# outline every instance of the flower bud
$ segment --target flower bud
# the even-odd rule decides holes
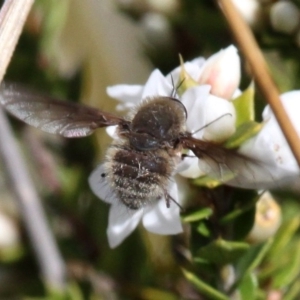
[[[207,60],[203,66],[202,72],[198,81],[201,84],[207,84],[211,85],[211,94],[228,100],[232,98],[233,94],[238,87],[240,82],[241,73],[240,62],[240,58],[235,47],[231,45],[225,49],[220,51],[212,56]]]
[[[142,18],[140,23],[140,27],[142,35],[145,39],[147,43],[153,47],[162,48],[170,48],[174,43],[174,39],[171,27],[167,19],[163,14],[155,13],[146,13]]]
[[[0,215],[0,249],[5,249],[15,247],[20,243],[19,229],[16,223],[12,218],[5,214],[1,210]]]
[[[296,5],[293,3],[289,1],[279,1],[272,6],[270,12],[270,19],[273,29],[279,32],[290,34],[294,33],[300,23],[300,14],[298,9]]]
[[[273,236],[277,231],[281,223],[281,211],[280,207],[269,192],[264,192],[259,199],[256,205],[255,223],[248,236],[248,240],[253,243],[259,243],[264,241]]]

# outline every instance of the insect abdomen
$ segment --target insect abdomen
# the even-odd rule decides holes
[[[112,157],[112,158],[109,164],[110,173],[109,180],[119,198],[125,205],[131,209],[138,209],[143,207],[151,201],[157,200],[164,195],[164,191],[168,189],[169,179],[173,173],[174,167],[172,161],[167,152],[163,150],[147,152],[147,151],[142,152],[134,150],[128,146],[123,146],[117,148],[113,147],[108,150],[108,155]]]

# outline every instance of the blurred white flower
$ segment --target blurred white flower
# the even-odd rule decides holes
[[[300,13],[298,8],[293,2],[287,1],[277,1],[279,2],[273,4],[270,11],[270,21],[272,26],[274,30],[284,33],[289,34],[293,34],[296,30],[298,27],[300,23]]]
[[[233,2],[239,11],[242,16],[248,24],[254,28],[260,27],[262,23],[263,19],[262,7],[258,0],[242,0],[244,1],[238,0],[233,0]]]
[[[163,235],[177,234],[183,231],[180,219],[180,209],[178,205],[172,202],[169,208],[167,208],[165,196],[155,202],[148,205],[138,210],[134,210],[130,209],[120,202],[118,198],[114,193],[109,184],[105,181],[101,175],[104,171],[103,165],[100,165],[97,169],[93,171],[89,178],[89,183],[94,194],[104,201],[110,204],[109,218],[107,232],[108,239],[110,247],[113,248],[117,247],[138,225],[141,220],[144,227],[150,232]],[[180,202],[176,183],[172,182],[169,191],[170,196],[178,203]]]
[[[18,228],[16,222],[11,218],[2,212],[0,212],[0,249],[5,249],[15,247],[20,244],[20,237]]]
[[[255,221],[253,227],[250,232],[247,238],[250,242],[255,243],[260,243],[265,241],[276,233],[281,224],[281,211],[280,207],[276,202],[273,197],[269,192],[264,192],[260,197],[256,204],[256,208]]]
[[[263,112],[263,119],[265,124],[261,131],[255,136],[243,144],[239,150],[239,152],[264,163],[266,169],[270,168],[269,172],[271,176],[265,178],[266,184],[269,183],[275,187],[281,182],[286,183],[298,177],[299,175],[299,168],[295,158],[270,107],[267,105]],[[300,120],[299,116],[300,104],[300,91],[292,91],[282,94],[280,97],[283,105],[292,123],[300,136]]]
[[[144,14],[140,21],[140,25],[139,27],[141,31],[141,35],[145,42],[147,46],[153,48],[153,49],[162,48],[168,49],[173,47],[174,43],[174,38],[171,26],[167,17],[162,14],[152,12]]]

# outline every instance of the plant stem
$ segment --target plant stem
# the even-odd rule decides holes
[[[35,189],[28,173],[23,159],[21,155],[9,124],[5,115],[0,106],[0,155],[3,160],[13,192],[21,210],[22,216],[34,249],[45,281],[48,287],[63,291],[65,287],[65,277],[66,271],[65,266],[51,232],[46,221],[46,217]],[[3,5],[0,12],[0,83],[5,73],[15,48],[30,9],[34,1],[32,0],[6,0]]]

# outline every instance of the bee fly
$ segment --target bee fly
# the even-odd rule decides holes
[[[169,189],[175,170],[182,158],[182,149],[190,149],[197,157],[206,161],[210,167],[213,174],[222,180],[225,174],[230,173],[232,178],[238,178],[239,186],[243,186],[243,178],[252,176],[259,166],[255,161],[236,152],[236,150],[227,149],[213,143],[200,140],[193,138],[191,133],[186,131],[187,112],[181,101],[173,96],[156,96],[145,99],[130,114],[127,118],[122,118],[95,108],[68,102],[60,101],[50,97],[33,93],[20,85],[4,83],[0,88],[0,102],[11,114],[28,124],[49,133],[56,134],[69,138],[85,137],[91,134],[98,128],[117,125],[117,137],[107,151],[105,162],[93,172],[89,179],[92,190],[97,195],[105,193],[109,196],[121,202],[130,209],[137,210],[163,197],[168,208],[171,201],[176,201],[169,195]],[[250,165],[246,174],[239,172],[240,164]],[[259,183],[256,179],[254,183],[256,189]],[[261,180],[266,172],[262,172],[260,178]]]

